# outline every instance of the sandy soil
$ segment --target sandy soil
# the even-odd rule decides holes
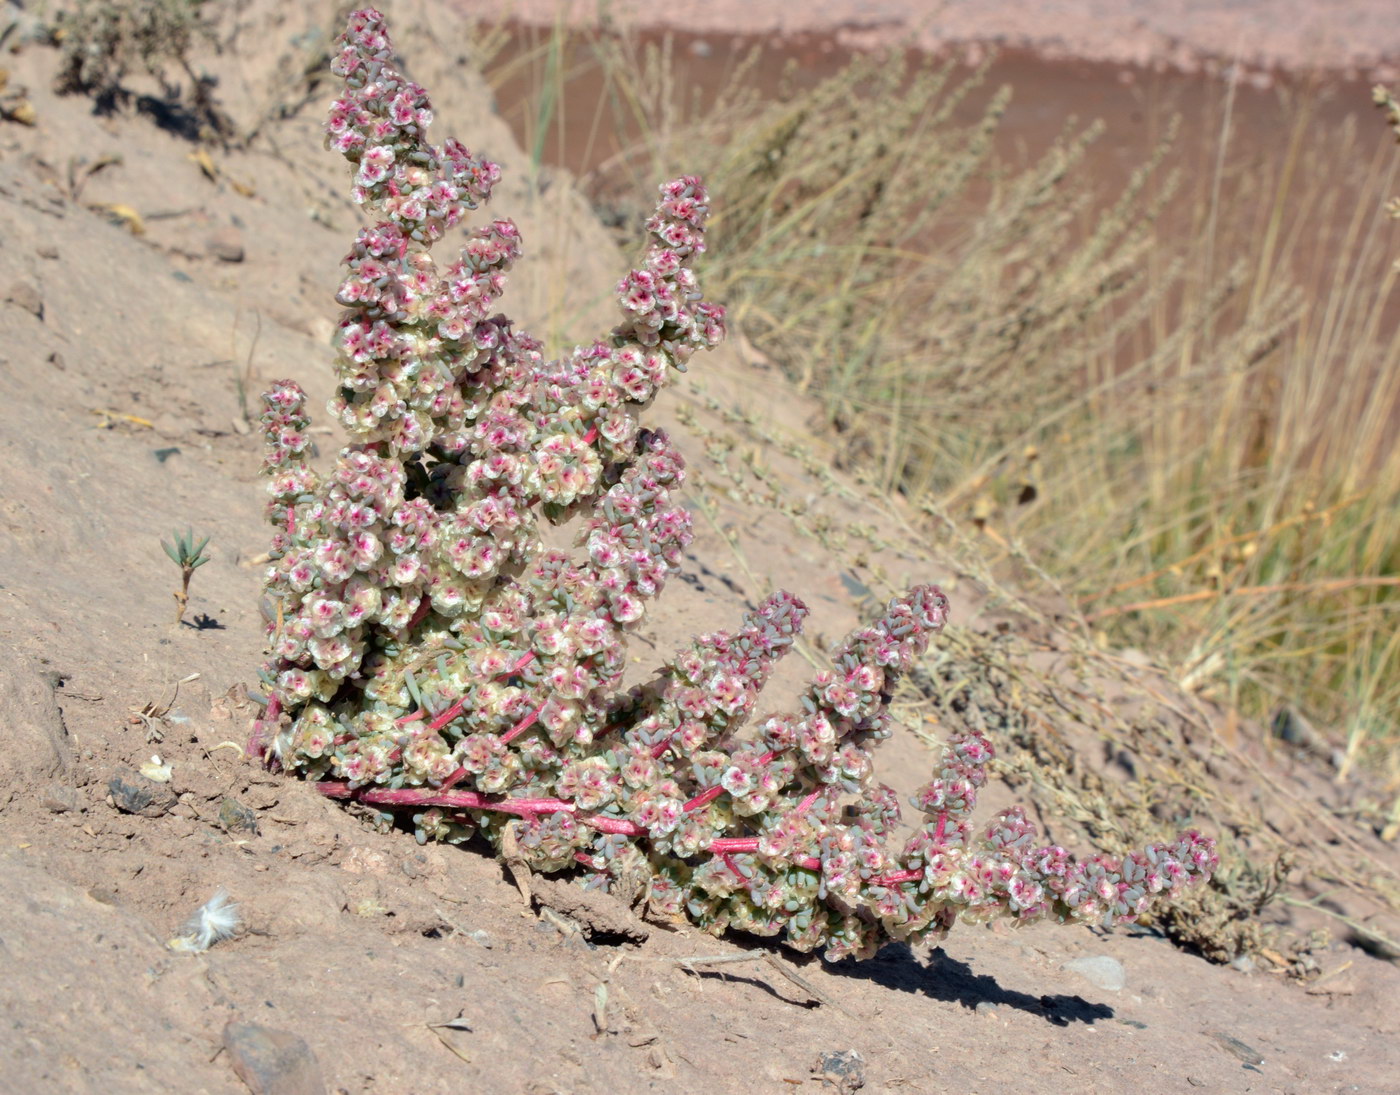
[[[1311,948],[1302,980],[1258,956],[1231,969],[1181,951],[1156,933],[961,929],[931,955],[893,947],[865,965],[824,966],[774,948],[640,925],[619,908],[579,906],[566,887],[529,908],[499,864],[471,848],[420,847],[244,760],[247,700],[262,646],[256,558],[265,548],[258,443],[248,434],[238,395],[283,375],[327,393],[337,265],[357,225],[337,160],[321,151],[318,113],[329,92],[297,76],[333,33],[333,7],[255,1],[222,30],[220,101],[254,142],[204,159],[137,110],[97,118],[86,101],[52,96],[53,50],[12,38],[0,63],[33,103],[36,126],[0,125],[0,698],[6,750],[0,781],[0,1072],[13,1092],[78,1092],[621,1093],[682,1089],[712,1092],[1386,1092],[1400,1073],[1400,969],[1349,942],[1338,922],[1274,903],[1266,915],[1301,932],[1326,921],[1338,929]],[[953,595],[960,629],[1026,655],[1026,680],[1072,701],[1089,687],[1070,666],[1071,639],[992,600],[975,563],[928,555],[929,531],[850,485],[761,444],[724,412],[757,413],[765,429],[826,451],[803,427],[810,410],[771,373],[732,348],[694,365],[709,393],[683,385],[658,410],[695,461],[697,502],[707,506],[686,571],[634,653],[643,668],[694,631],[729,625],[773,583],[798,589],[814,608],[816,645],[855,624],[862,581],[942,580]],[[498,156],[510,171],[492,209],[520,220],[528,248],[506,303],[511,314],[563,341],[589,336],[612,323],[604,297],[625,263],[565,177],[526,181],[522,155],[449,44],[466,40],[461,23],[407,2],[392,7],[396,40],[415,77],[435,93],[440,128]],[[1310,760],[1274,749],[1260,729],[1222,720],[1182,746],[1181,760],[1208,760],[1219,799],[1270,806],[1258,828],[1393,887],[1398,857],[1359,824],[1334,818],[1336,791]],[[223,887],[239,905],[245,929],[199,956],[164,947],[194,909]],[[187,627],[171,626],[175,573],[157,540],[188,525],[212,538],[213,561],[196,573]],[[723,482],[724,438],[763,467],[807,508],[806,536],[763,499]],[[1093,733],[1037,699],[1043,741],[1083,744],[1082,763],[1131,791],[1124,754],[1108,765]],[[1318,873],[1287,891],[1393,933],[1380,902]],[[904,792],[923,780],[930,753],[912,731],[891,741],[881,764]],[[1207,711],[1136,657],[1123,672],[1176,711]],[[1065,964],[1085,956],[1121,963],[1122,987],[1098,985]],[[249,1071],[250,1023],[263,1029],[274,1082]],[[1087,829],[1038,805],[1040,819],[1084,850]],[[146,785],[132,772],[156,754],[173,768],[171,783]],[[117,808],[123,782],[149,792],[141,813]]]
[[[1025,48],[1049,56],[1149,66],[1167,65],[1188,70],[1236,60],[1253,69],[1342,70],[1388,78],[1400,56],[1400,21],[1390,0],[1027,0],[830,0],[819,3],[796,3],[767,0],[672,0],[665,4],[626,0],[604,4],[589,0],[453,0],[461,10],[511,15],[525,22],[550,24],[561,11],[576,22],[595,23],[601,10],[612,24],[625,27],[666,28],[720,35],[786,36],[830,35],[843,45],[862,47],[900,41],[934,52],[951,46],[992,45]]]

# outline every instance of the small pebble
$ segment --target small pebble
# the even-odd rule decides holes
[[[256,1024],[243,1022],[231,1022],[224,1027],[223,1043],[232,1061],[234,1071],[255,1095],[324,1095],[326,1087],[317,1059],[305,1040],[293,1034]]]
[[[234,798],[226,797],[221,804],[219,812],[219,821],[224,830],[231,833],[243,832],[255,836],[259,833],[257,813]]]
[[[865,1061],[862,1055],[854,1049],[822,1053],[814,1070],[825,1085],[833,1087],[843,1095],[847,1095],[860,1089],[865,1083]]]
[[[177,796],[169,786],[152,781],[129,767],[120,766],[108,782],[109,801],[120,811],[150,818],[160,817],[169,812],[178,802]]]
[[[171,782],[173,774],[173,766],[164,762],[159,755],[153,755],[150,760],[142,764],[139,769],[141,775],[156,783],[167,784]]]
[[[40,797],[40,805],[53,813],[63,813],[77,810],[79,805],[77,793],[74,788],[56,783],[47,786]]]
[[[20,280],[12,283],[6,291],[5,301],[23,309],[42,321],[44,317],[44,304],[39,291],[35,285],[27,281]]]
[[[224,227],[213,232],[206,240],[206,251],[210,256],[227,263],[241,263],[245,257],[245,248],[242,235],[235,227]]]
[[[1223,1032],[1215,1032],[1210,1035],[1222,1048],[1243,1062],[1246,1067],[1257,1066],[1264,1063],[1264,1057],[1251,1045]]]
[[[31,127],[37,125],[37,113],[32,103],[26,98],[21,97],[10,101],[0,107],[0,111],[6,119]]]
[[[1126,978],[1123,965],[1119,960],[1105,955],[1099,955],[1074,959],[1063,963],[1061,968],[1077,974],[1096,987],[1106,991],[1120,991],[1126,986]]]

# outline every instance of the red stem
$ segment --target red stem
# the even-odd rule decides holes
[[[621,818],[598,816],[594,815],[579,817],[581,822],[604,833],[628,836],[646,836],[647,830],[641,826]]]
[[[437,716],[429,726],[429,731],[437,731],[457,717],[465,707],[467,696],[461,697],[448,708]],[[524,653],[514,666],[496,675],[497,678],[511,675],[525,668],[535,657],[535,653],[532,651]]]
[[[449,723],[459,715],[466,705],[466,696],[461,697],[433,720],[429,725],[429,730],[434,731],[438,730]]]
[[[595,424],[586,432],[582,439],[585,444],[590,444],[597,439],[599,432],[598,428]]]
[[[754,836],[744,838],[716,838],[711,843],[708,850],[724,859],[727,865],[737,874],[741,874],[733,864],[731,856],[738,853],[756,852],[760,839]],[[922,870],[906,869],[870,879],[872,885],[892,886],[903,882],[918,880],[924,876]],[[795,866],[812,870],[820,870],[821,864],[817,857],[794,857],[789,861]]]
[[[437,789],[440,791],[445,791],[450,789],[462,780],[468,773],[467,767],[460,767],[447,777]]]
[[[353,799],[372,804],[408,806],[444,806],[520,814],[524,816],[540,813],[575,812],[575,805],[562,800],[538,799],[491,800],[476,791],[447,791],[437,788],[373,788],[355,789],[344,783],[324,781],[315,785],[320,792],[331,797]]]
[[[254,721],[246,750],[249,756],[256,759],[263,759],[267,756],[268,746],[264,730],[270,725],[275,728],[278,724],[282,702],[277,694],[273,693],[268,698],[263,717]]]
[[[534,725],[543,709],[543,705],[528,714],[501,738],[502,744],[507,744]]]
[[[515,814],[525,817],[540,814],[563,812],[577,815],[577,805],[560,799],[506,799],[493,801],[474,791],[449,791],[444,788],[361,789],[351,788],[348,783],[323,781],[315,784],[316,790],[329,797],[356,800],[370,804],[406,806],[444,806]],[[646,828],[624,819],[597,815],[581,815],[578,821],[604,833],[634,837],[646,835]],[[743,877],[731,858],[734,854],[757,851],[759,837],[713,839],[708,850],[721,857],[736,875]],[[921,879],[923,871],[907,869],[871,879],[871,884],[888,886]],[[815,857],[793,857],[790,861],[795,867],[820,871],[821,861]],[[574,857],[586,865],[592,866],[591,858],[578,854]],[[460,778],[455,772],[450,781]]]
[[[918,880],[923,877],[923,870],[905,869],[871,879],[871,884],[885,886],[890,886],[905,882]]]
[[[523,798],[492,800],[475,791],[448,791],[441,788],[351,788],[347,782],[323,781],[314,784],[319,792],[330,797],[355,800],[367,803],[400,806],[443,806],[517,814],[521,816],[562,812],[577,814],[577,804],[563,800]],[[618,818],[588,815],[579,818],[580,822],[606,833],[630,836],[645,836],[646,830],[635,823]]]
[[[406,630],[411,630],[426,617],[431,607],[431,603],[430,599],[426,594],[420,597],[420,602],[409,622]]]
[[[692,812],[709,804],[723,792],[723,787],[717,784],[685,803],[682,810],[687,813]]]
[[[709,850],[722,858],[733,868],[730,856],[739,853],[751,853],[756,851],[759,843],[759,837],[746,837],[744,838],[716,838],[710,843]],[[794,857],[789,861],[794,865],[805,869],[820,870],[820,860],[815,857]]]
[[[716,784],[687,802],[683,807],[683,811],[688,813],[706,806],[723,792],[723,786]],[[769,763],[776,755],[775,751],[769,750],[759,758],[757,763],[761,765]]]

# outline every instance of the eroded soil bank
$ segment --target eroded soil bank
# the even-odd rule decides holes
[[[1046,56],[1150,67],[1175,67],[1190,71],[1215,68],[1237,61],[1255,71],[1329,69],[1383,79],[1400,54],[1400,22],[1388,0],[1243,0],[1075,0],[836,0],[820,3],[786,3],[781,0],[675,0],[664,4],[627,0],[603,4],[591,0],[453,0],[458,9],[471,14],[508,15],[525,23],[548,26],[561,17],[579,26],[605,24],[627,29],[674,30],[710,35],[791,36],[813,34],[835,37],[844,45],[862,48],[900,43],[935,53],[951,47],[987,45],[1027,49]]]

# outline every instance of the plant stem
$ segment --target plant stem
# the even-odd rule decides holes
[[[182,567],[182,586],[181,590],[173,594],[177,607],[177,615],[175,621],[177,628],[182,622],[189,598],[188,590],[191,579],[195,569],[185,563]]]
[[[434,731],[439,730],[455,719],[464,709],[468,698],[464,695],[435,718],[429,725],[429,730]],[[535,659],[535,654],[532,650],[522,655],[512,667],[496,675],[497,679],[511,675],[520,671],[527,666]],[[415,717],[419,717],[427,712],[420,712],[398,722],[410,721]]]
[[[524,817],[562,812],[574,814],[579,822],[604,833],[634,837],[646,835],[647,829],[626,819],[599,815],[580,815],[576,804],[560,799],[533,799],[527,798],[491,800],[475,791],[450,791],[444,788],[356,789],[346,783],[323,781],[314,785],[319,792],[329,797],[355,800],[369,804],[399,806],[444,806],[514,814]],[[759,837],[715,838],[705,850],[723,859],[740,878],[744,877],[730,857],[735,854],[757,852]],[[869,879],[870,885],[891,886],[921,879],[924,871],[916,869],[905,869]],[[792,865],[806,870],[821,871],[821,861],[818,857],[796,856],[788,860]],[[939,836],[946,815],[940,815]],[[455,780],[464,769],[460,769],[449,780]],[[589,865],[586,857],[581,861]]]
[[[329,797],[354,800],[370,804],[398,806],[442,806],[516,814],[524,817],[562,812],[578,815],[577,804],[559,799],[539,799],[523,798],[494,800],[474,791],[450,791],[439,788],[352,788],[349,784],[335,781],[324,781],[314,784],[319,792]],[[606,833],[629,836],[645,835],[646,829],[625,819],[593,815],[580,815],[578,821]]]
[[[688,813],[706,806],[723,792],[723,788],[720,784],[716,784],[690,800],[684,805],[683,810]],[[758,759],[757,764],[763,765],[772,761],[777,754],[774,750],[769,750]]]
[[[501,738],[502,744],[507,744],[534,725],[543,709],[542,705],[523,718]]]
[[[248,756],[257,759],[265,758],[267,753],[266,727],[272,727],[275,734],[281,710],[281,701],[279,696],[274,690],[268,697],[262,718],[255,720],[246,750]]]

